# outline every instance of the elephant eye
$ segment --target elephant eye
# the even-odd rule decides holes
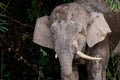
[[[79,33],[79,34],[84,35],[86,34],[84,33],[86,33],[84,29],[82,28],[80,32]]]

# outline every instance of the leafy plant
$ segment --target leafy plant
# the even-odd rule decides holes
[[[114,55],[112,55],[112,59],[111,57],[108,67],[106,71],[106,73],[108,80],[119,80],[116,78],[118,78],[117,74],[118,75],[119,64],[117,67],[118,62],[116,60],[116,56]],[[118,58],[120,58],[120,56],[117,55]]]
[[[0,2],[0,8],[3,9],[4,9],[6,5],[4,3]]]
[[[6,72],[5,74],[5,70],[6,66],[5,63],[3,66],[2,64],[0,70],[1,76],[1,80],[4,79],[5,80],[9,79],[10,75],[11,77],[11,72]]]
[[[4,32],[8,30],[4,25],[8,24],[7,23],[6,20],[5,20],[1,18],[0,19],[0,31]],[[5,17],[5,15],[1,14],[0,13],[0,17]]]
[[[109,2],[110,4],[110,9],[113,11],[118,11],[116,10],[120,9],[120,6],[118,5],[120,5],[118,0],[104,0],[105,2]]]
[[[37,17],[40,17],[44,15],[48,15],[49,10],[48,12],[47,7],[45,4],[43,8],[42,6],[43,6],[42,2],[39,2],[39,0],[32,0],[32,4],[31,2],[32,6],[32,7],[28,9],[27,8],[28,16],[28,17],[31,23],[32,22],[35,20],[36,20]],[[40,6],[40,4],[41,4],[41,5]]]

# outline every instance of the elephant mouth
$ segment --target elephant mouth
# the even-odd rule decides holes
[[[92,57],[87,55],[80,51],[77,51],[76,53],[79,57],[89,60],[101,60],[103,58],[96,57]],[[57,54],[55,54],[55,58],[57,58]]]

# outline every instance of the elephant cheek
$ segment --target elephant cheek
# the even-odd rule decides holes
[[[59,58],[61,69],[61,75],[63,76],[70,77],[72,73],[72,66],[73,56],[75,55],[71,55],[68,53],[61,53],[63,54],[58,56]]]

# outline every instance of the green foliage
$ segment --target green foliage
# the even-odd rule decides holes
[[[114,55],[113,54],[110,60],[109,64],[106,71],[106,75],[108,79],[109,80],[119,80],[117,78],[119,77],[117,76],[118,74],[119,69],[118,71],[119,67],[119,66],[116,65],[120,62],[117,61],[117,58],[120,58],[120,56],[117,55],[117,57]]]
[[[104,0],[105,2],[109,2],[110,3],[110,7],[112,11],[116,11],[120,8],[119,4],[120,5],[117,0]]]
[[[5,20],[1,18],[0,19],[0,31],[4,32],[8,30],[4,25],[8,24],[7,23],[6,20]],[[0,17],[5,17],[5,15],[1,14],[0,13]]]
[[[8,80],[10,78],[11,74],[11,72],[6,72],[5,74],[5,70],[6,66],[4,63],[3,66],[2,64],[0,69],[1,79],[6,80]]]
[[[3,9],[4,9],[6,5],[4,3],[0,2],[0,8]]]
[[[46,50],[45,52],[43,49],[40,49],[40,53],[41,52],[43,56],[47,56]]]
[[[60,71],[60,68],[58,64],[58,60],[57,59],[55,60],[55,57],[54,57],[55,54],[53,54],[53,52],[50,52],[49,50],[45,50],[46,49],[40,48],[39,55],[42,55],[40,56],[39,62],[38,62],[40,67],[39,67],[39,74],[42,77],[40,78],[41,80],[56,80],[55,75],[58,76],[60,75],[58,73],[60,73],[59,71]],[[50,73],[52,72],[52,73],[57,73],[57,74],[49,74]],[[59,80],[59,78],[57,78]],[[54,65],[55,65],[55,66]],[[48,74],[49,74],[49,75]],[[53,76],[54,76],[54,77]]]
[[[49,10],[48,12],[47,7],[47,6],[42,7],[43,5],[40,6],[41,3],[43,3],[38,1],[40,0],[32,0],[32,7],[27,9],[28,15],[28,19],[29,17],[30,22],[32,22],[38,17],[40,17],[44,15],[48,15]]]
[[[32,22],[33,22],[36,16],[37,17],[39,14],[38,10],[34,9],[29,9],[27,10],[28,12],[28,17],[31,23]]]

